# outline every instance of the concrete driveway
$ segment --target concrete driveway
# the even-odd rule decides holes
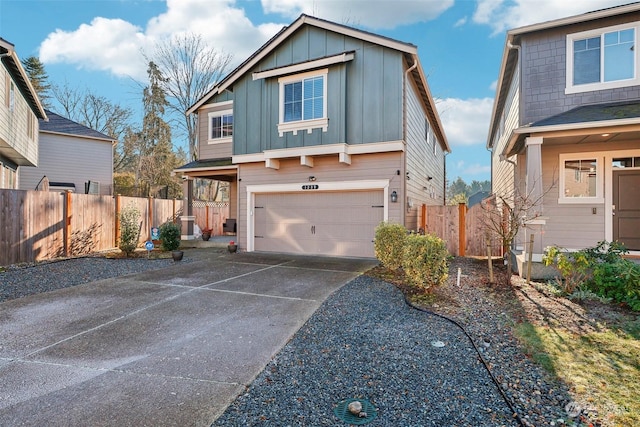
[[[72,426],[208,426],[254,378],[331,293],[376,263],[372,260],[342,259],[259,254],[223,254],[206,250],[187,250],[185,256],[194,262],[177,263],[168,268],[96,282],[0,303],[0,425]]]

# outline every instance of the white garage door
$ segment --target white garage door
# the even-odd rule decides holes
[[[384,219],[383,191],[351,191],[347,192],[281,193],[257,194],[255,198],[254,215],[254,248],[258,251],[361,257],[374,257],[373,242],[376,226]]]

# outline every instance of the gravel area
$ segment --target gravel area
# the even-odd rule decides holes
[[[597,315],[624,316],[609,307],[601,312],[585,309],[564,299],[551,298],[514,275],[510,285],[487,284],[486,263],[467,258],[455,258],[451,264],[448,284],[437,289],[432,299],[417,309],[407,305],[399,288],[382,279],[374,272],[359,277],[336,292],[326,301],[255,380],[215,422],[213,426],[299,426],[346,425],[333,411],[350,398],[371,402],[369,415],[360,424],[377,414],[368,426],[549,426],[572,425],[564,407],[573,400],[567,387],[555,380],[523,353],[511,331],[512,325],[524,320],[562,325],[578,332],[591,330],[600,324]],[[171,266],[172,259],[108,259],[100,257],[88,257],[22,267],[10,267],[0,274],[0,301],[102,279]],[[494,382],[482,361],[487,364],[499,387]],[[456,282],[458,269],[461,273],[460,287]]]
[[[368,425],[389,426],[482,426],[517,425],[513,420],[511,412],[482,364],[469,340],[459,328],[447,321],[406,306],[402,293],[394,286],[374,278],[361,276],[343,287],[330,297],[250,386],[213,425],[218,426],[284,426],[328,426],[343,425],[332,410],[342,401],[351,398],[369,400],[377,410],[378,416]]]
[[[149,259],[141,258],[119,259],[111,259],[103,257],[81,257],[28,265],[12,266],[6,267],[6,271],[0,272],[0,302],[39,293],[73,286],[93,281],[126,275],[169,266],[175,262],[171,259]]]

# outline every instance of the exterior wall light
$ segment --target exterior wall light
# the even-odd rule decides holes
[[[396,191],[395,190],[391,192],[390,198],[392,203],[396,203],[398,199],[398,195]]]

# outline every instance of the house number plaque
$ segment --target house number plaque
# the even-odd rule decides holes
[[[315,184],[311,185],[302,185],[302,189],[305,190],[314,190],[319,189],[319,185]]]

